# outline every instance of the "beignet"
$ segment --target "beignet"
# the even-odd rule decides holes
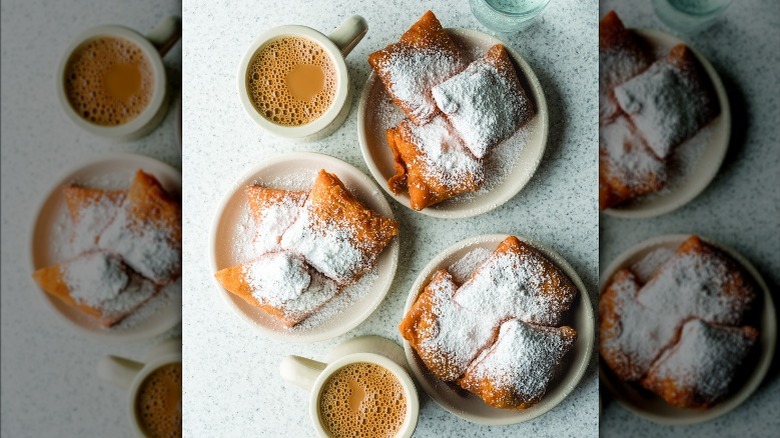
[[[331,280],[312,270],[303,259],[288,252],[273,252],[265,254],[250,262],[220,270],[214,275],[219,283],[228,291],[240,297],[250,304],[259,308],[279,320],[287,327],[293,327],[305,319],[339,293],[340,288]]]
[[[667,175],[665,163],[650,150],[641,136],[637,133],[633,124],[625,115],[620,115],[599,129],[599,162],[600,186],[599,208],[604,209],[636,197],[661,190],[666,183]]]
[[[524,323],[516,319],[512,319],[501,325],[497,341],[478,356],[458,382],[462,387],[478,395],[490,406],[507,409],[527,409],[540,401],[546,392],[549,384],[558,370],[565,355],[573,346],[576,339],[576,332],[570,327],[566,326],[558,328],[538,326]]]
[[[385,247],[398,232],[398,226],[395,220],[387,218],[364,206],[348,191],[338,177],[323,170],[320,170],[300,213],[294,222],[284,233],[281,240],[281,248],[295,252],[304,258],[306,262],[323,274],[341,284],[348,284],[356,281],[366,272],[374,268],[378,258]]]
[[[396,194],[407,189],[410,199],[410,206],[417,211],[460,194],[477,190],[484,181],[484,167],[482,161],[472,156],[450,124],[443,116],[437,116],[429,123],[420,127],[407,120],[402,121],[398,126],[387,131],[387,140],[394,156],[396,174],[388,180],[388,187]]]
[[[308,195],[307,191],[292,191],[273,189],[253,185],[245,187],[245,192],[251,213],[255,222],[257,235],[255,239],[259,253],[269,252],[278,246],[282,235],[293,223],[302,209]]]
[[[437,378],[444,381],[454,381],[463,374],[468,366],[481,350],[491,343],[495,336],[499,322],[480,310],[474,311],[463,308],[452,299],[457,287],[450,273],[443,269],[436,273],[407,313],[399,326],[400,333],[413,347],[430,372]]]
[[[758,331],[752,327],[732,327],[712,325],[697,319],[689,322],[683,326],[679,342],[665,352],[655,363],[641,383],[644,387],[665,399],[670,405],[682,408],[706,409],[724,398],[728,393],[738,368],[756,343],[758,336]]]
[[[432,88],[465,68],[466,63],[459,49],[442,27],[433,12],[427,11],[413,26],[402,35],[399,41],[369,55],[368,61],[376,75],[380,78],[392,99],[414,123],[423,125],[439,112],[431,94]]]
[[[566,275],[544,256],[535,249],[511,235],[500,243],[492,255],[471,276],[458,290],[454,300],[465,308],[488,315],[494,315],[497,320],[517,318],[525,322],[542,325],[558,325],[576,297],[576,289]]]
[[[680,44],[671,49],[668,55],[652,64],[648,69],[615,88],[615,96],[622,111],[628,114],[645,139],[648,145],[659,158],[666,158],[672,149],[691,137],[718,115],[720,108],[715,91],[704,68],[687,46]]]
[[[135,273],[125,265],[120,257],[104,251],[94,251],[76,257],[64,262],[36,270],[33,274],[33,278],[43,290],[59,299],[64,303],[97,320],[102,327],[109,327],[116,325],[159,292],[159,288],[148,280]]]
[[[493,46],[480,58],[468,65],[466,69],[434,87],[432,93],[438,107],[446,116],[467,147],[476,158],[483,158],[496,145],[516,132],[530,117],[533,111],[533,105],[526,95],[519,81],[514,67],[503,45],[498,44]]]
[[[99,237],[113,219],[128,193],[122,190],[107,190],[96,188],[85,187],[78,185],[69,185],[64,188],[64,195],[73,227],[73,233],[71,241],[75,253],[81,253],[95,248]]]

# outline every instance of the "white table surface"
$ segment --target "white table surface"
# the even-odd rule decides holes
[[[311,436],[313,431],[307,415],[307,393],[282,381],[277,366],[284,356],[295,354],[321,360],[337,343],[362,334],[382,335],[400,343],[397,327],[410,286],[422,267],[443,248],[472,235],[501,232],[520,234],[547,244],[573,264],[595,299],[598,268],[597,157],[597,3],[556,0],[545,10],[540,22],[522,34],[499,37],[525,57],[538,76],[549,102],[551,123],[550,140],[542,163],[531,183],[503,207],[481,216],[462,220],[432,219],[389,200],[400,226],[401,257],[398,272],[388,296],[375,313],[355,329],[335,339],[312,344],[286,344],[268,339],[234,314],[217,291],[209,264],[208,243],[210,225],[219,202],[238,176],[270,155],[290,151],[321,151],[343,159],[369,174],[358,147],[356,127],[357,104],[340,130],[321,142],[301,144],[274,138],[248,119],[238,101],[236,82],[237,66],[248,45],[265,29],[286,24],[305,24],[327,33],[352,13],[362,15],[369,24],[368,34],[347,59],[356,103],[369,72],[368,54],[396,40],[425,10],[432,8],[446,27],[464,27],[485,30],[473,17],[466,0],[353,2],[345,0],[275,3],[212,1],[184,1],[184,144],[184,247],[184,431],[191,436]],[[416,436],[468,437],[481,436],[596,436],[598,432],[598,385],[595,357],[582,382],[562,404],[533,422],[503,427],[478,426],[447,413],[424,395]]]
[[[181,159],[174,128],[177,117],[172,106],[164,122],[148,136],[137,141],[113,144],[82,131],[67,119],[56,99],[54,74],[59,59],[68,44],[87,28],[103,24],[122,24],[144,33],[168,15],[181,15],[181,3],[176,1],[132,1],[74,0],[54,2],[17,0],[3,0],[2,8],[2,265],[0,303],[2,330],[1,436],[8,437],[110,437],[134,436],[127,416],[126,392],[98,380],[95,367],[102,356],[114,353],[138,360],[159,341],[180,334],[181,325],[156,338],[122,344],[109,344],[88,339],[66,326],[48,309],[39,303],[38,291],[31,278],[32,267],[28,261],[30,231],[38,202],[65,169],[102,152],[136,152],[159,159],[180,169]],[[169,75],[173,100],[180,95],[181,44],[177,44],[164,59]]]
[[[681,209],[664,216],[643,221],[617,219],[602,215],[600,225],[600,265],[603,269],[622,252],[637,243],[657,235],[685,233],[698,233],[732,247],[746,257],[757,267],[772,292],[776,309],[780,303],[780,297],[777,293],[780,282],[780,189],[780,151],[778,147],[780,111],[780,84],[777,80],[777,70],[780,59],[775,43],[780,40],[780,4],[772,1],[735,1],[719,23],[697,35],[683,36],[663,25],[654,14],[651,2],[643,0],[600,2],[601,14],[614,8],[627,27],[654,28],[680,36],[705,56],[719,73],[729,93],[733,122],[733,140],[726,159],[712,184],[699,196]],[[673,436],[770,436],[780,431],[780,382],[777,355],[767,377],[754,395],[738,408],[725,416],[705,424],[683,427],[660,426],[635,416],[606,396],[601,425],[602,436],[639,436],[644,437]]]

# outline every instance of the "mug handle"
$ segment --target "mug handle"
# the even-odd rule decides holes
[[[280,364],[280,373],[283,379],[300,387],[307,390],[311,390],[317,378],[320,374],[328,365],[318,361],[298,356],[292,355],[284,358]]]
[[[362,39],[368,30],[368,25],[365,19],[358,15],[353,15],[345,20],[342,24],[331,33],[327,37],[338,47],[341,52],[342,56],[346,57]]]
[[[181,37],[182,33],[181,20],[178,16],[171,16],[164,19],[158,24],[156,28],[149,32],[145,37],[147,39],[156,47],[161,57],[164,57],[167,52],[172,48]]]
[[[126,358],[115,356],[106,356],[99,361],[98,368],[98,374],[101,379],[125,390],[129,389],[138,372],[143,368],[144,364]]]

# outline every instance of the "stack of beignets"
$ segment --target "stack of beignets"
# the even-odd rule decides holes
[[[631,269],[623,269],[614,274],[600,300],[600,351],[605,362],[616,376],[627,382],[636,382],[659,395],[671,405],[684,408],[709,408],[728,394],[738,368],[756,341],[758,333],[754,327],[743,325],[756,299],[756,289],[748,273],[726,254],[692,235],[677,248],[673,256],[660,266],[646,284],[641,284]]]
[[[600,20],[599,56],[600,116],[599,156],[600,172],[600,209],[608,208],[642,195],[662,190],[667,182],[667,162],[676,147],[692,137],[716,117],[720,111],[719,103],[713,86],[704,68],[687,46],[680,44],[672,48],[666,56],[654,61],[650,48],[638,35],[624,27],[617,15],[611,11]]]
[[[435,273],[399,325],[399,331],[415,350],[427,369],[438,379],[455,383],[479,396],[486,403],[497,408],[526,409],[541,400],[560,366],[562,359],[575,343],[576,332],[569,326],[558,327],[576,296],[576,290],[569,279],[559,269],[536,250],[511,235],[501,243],[485,262],[478,267],[462,285],[458,285],[448,271],[443,269]]]
[[[462,193],[478,190],[484,181],[484,159],[493,147],[510,137],[529,119],[533,111],[533,105],[524,92],[513,65],[502,45],[495,45],[476,61],[469,63],[432,12],[428,11],[395,43],[369,55],[369,63],[393,100],[409,117],[387,132],[387,140],[395,161],[395,174],[388,181],[388,187],[396,194],[408,191],[413,209],[420,210]]]
[[[336,175],[320,170],[310,191],[287,191],[255,186],[246,187],[245,193],[258,234],[252,243],[261,254],[249,261],[217,271],[214,276],[225,289],[264,311],[288,327],[293,327],[314,313],[334,297],[345,287],[356,282],[367,272],[375,267],[379,256],[398,231],[397,223],[362,205],[345,187]]]
[[[100,325],[106,327],[114,326],[133,313],[166,286],[176,280],[181,274],[181,206],[162,186],[154,176],[138,170],[127,190],[107,190],[71,184],[63,189],[73,230],[70,240],[71,251],[75,256],[57,264],[39,269],[33,273],[34,280],[48,293],[58,298],[68,305],[97,320]]]

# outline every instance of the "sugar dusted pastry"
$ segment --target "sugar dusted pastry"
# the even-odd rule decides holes
[[[498,44],[493,46],[481,57],[470,64],[466,69],[434,87],[432,93],[437,105],[446,116],[473,155],[478,158],[483,158],[493,147],[513,134],[529,119],[533,111],[533,105],[526,95],[519,81],[514,67],[503,45]]]
[[[538,251],[511,235],[500,243],[490,258],[476,270],[468,280],[459,288],[455,301],[465,308],[476,310],[484,314],[496,315],[496,319],[518,318],[526,322],[543,325],[558,325],[576,297],[576,290],[566,275]]]
[[[302,210],[294,222],[284,233],[281,240],[281,248],[295,252],[304,258],[309,264],[327,277],[341,284],[348,284],[356,281],[366,272],[375,267],[379,256],[385,247],[398,232],[398,225],[394,220],[387,218],[364,206],[348,191],[336,175],[321,170],[317,176]]]
[[[681,408],[695,408],[702,409],[710,407],[727,396],[738,369],[757,341],[758,331],[751,327],[733,327],[712,325],[696,319],[685,324],[680,335],[679,342],[664,352],[641,382],[644,387],[654,392],[666,400],[670,405]]]
[[[388,186],[395,194],[408,190],[411,207],[415,210],[420,210],[460,194],[477,190],[484,181],[484,166],[481,160],[474,157],[465,146],[448,121],[443,116],[437,116],[429,123],[420,127],[406,119],[396,127],[387,131],[387,139],[394,156],[396,174],[388,180]]]
[[[425,124],[439,112],[431,94],[432,88],[465,68],[466,63],[459,49],[442,27],[433,12],[428,11],[408,30],[402,35],[399,41],[369,55],[368,61],[376,75],[380,78],[393,100],[415,124]]]
[[[490,314],[476,309],[465,309],[452,299],[457,287],[450,273],[445,270],[439,270],[432,278],[406,315],[399,326],[400,333],[414,348],[428,369],[436,378],[446,381],[454,381],[463,374],[468,366],[481,350],[491,343],[495,337],[499,321]]]
[[[310,268],[303,259],[288,252],[274,252],[265,254],[250,262],[220,270],[214,275],[219,283],[227,290],[278,319],[286,326],[293,327],[305,319],[338,294],[340,289],[335,283]]]
[[[663,248],[650,252],[628,269],[622,269],[613,275],[600,299],[600,328],[599,345],[602,358],[614,374],[624,381],[638,383],[662,397],[671,405],[684,408],[708,408],[720,401],[731,391],[730,385],[758,335],[756,328],[744,325],[756,299],[757,292],[749,274],[727,254],[692,235],[674,251]]]
[[[497,341],[479,355],[470,366],[459,382],[462,387],[478,395],[490,406],[508,409],[526,409],[539,402],[547,391],[548,386],[558,370],[566,354],[573,346],[576,339],[576,332],[570,327],[544,327],[524,323],[516,319],[512,319],[501,325]]]
[[[308,191],[292,191],[273,189],[253,185],[245,188],[245,193],[256,227],[257,234],[255,241],[258,247],[257,252],[268,252],[277,247],[283,234],[293,223],[302,209],[308,195]]]
[[[467,278],[460,287],[449,271],[442,269],[436,272],[412,305],[399,326],[399,331],[415,350],[430,373],[438,379],[456,384],[474,393],[491,406],[510,409],[526,409],[541,400],[549,384],[561,367],[561,360],[574,343],[576,332],[568,326],[560,328],[531,324],[530,321],[541,321],[545,324],[557,324],[570,306],[576,294],[572,284],[554,265],[533,249],[512,236],[505,239],[488,257],[481,251],[473,251],[451,265],[450,269],[473,271],[473,265],[479,265],[471,275],[458,272],[458,278]]]
[[[75,252],[83,252],[94,248],[100,235],[111,222],[115,216],[128,192],[120,190],[107,190],[76,185],[69,185],[64,188],[64,195],[73,227],[73,234],[71,241],[75,248]]]
[[[125,265],[120,257],[104,251],[96,251],[83,254],[67,261],[37,270],[33,274],[33,278],[43,290],[59,299],[64,303],[97,320],[101,326],[110,327],[119,323],[160,291],[157,286],[134,272]]]
[[[718,115],[720,108],[714,89],[703,67],[689,48],[681,44],[671,49],[668,55],[652,64],[648,69],[615,88],[615,96],[622,111],[628,114],[655,154],[660,158],[666,158],[672,149],[694,135]]]
[[[98,239],[98,247],[119,254],[129,266],[142,275],[161,285],[170,283],[181,274],[181,243],[182,239],[181,218],[181,206],[162,186],[152,175],[139,170],[131,183],[126,200],[118,210],[114,218]]]
[[[651,50],[643,40],[632,31],[625,28],[621,20],[614,11],[610,11],[600,20],[599,27],[599,109],[600,123],[606,123],[621,112],[614,95],[614,88],[648,68],[653,61]]]
[[[659,191],[665,186],[667,179],[667,173],[664,161],[658,158],[649,148],[630,120],[624,115],[620,115],[605,125],[601,126],[599,132],[599,162],[600,184],[604,188],[600,188],[599,207],[605,209],[625,201],[642,195]]]

